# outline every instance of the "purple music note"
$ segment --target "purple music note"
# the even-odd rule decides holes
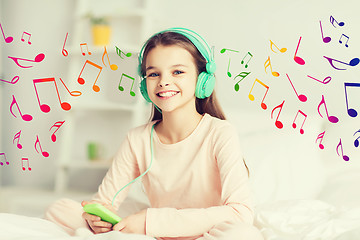
[[[354,146],[357,147],[359,146],[359,141],[360,135],[354,142]],[[353,136],[354,136],[358,133],[360,132],[360,130],[359,130],[355,132]]]
[[[340,141],[338,145],[337,146],[336,151],[339,156],[340,156],[340,155],[338,150],[340,146],[341,148],[341,153],[343,160],[348,161],[349,161],[349,157],[346,155],[344,155],[343,150],[342,141],[341,143],[341,139],[340,137]]]
[[[360,87],[360,83],[344,83],[345,93],[346,104],[347,110],[348,115],[352,117],[356,117],[358,113],[357,112],[355,109],[349,108],[348,101],[347,87]]]
[[[324,37],[323,33],[322,24],[321,26],[321,21],[318,22],[320,22],[320,26],[322,38],[324,43],[329,43],[331,40],[331,38],[327,36],[328,37]]]
[[[348,63],[343,62],[335,59],[324,56],[322,56],[326,59],[327,59],[332,67],[337,70],[347,70],[345,69],[341,69],[334,66],[333,61],[341,63],[345,65],[354,66],[358,65],[360,61],[360,59],[358,58],[354,58]]]
[[[321,105],[324,105],[325,111],[327,115],[328,120],[332,123],[336,123],[340,120],[337,117],[333,116],[329,116],[327,108],[324,97],[324,95],[322,95],[322,99],[319,105],[318,104],[318,109],[317,109],[320,116],[323,117],[321,113],[320,114],[320,109]]]

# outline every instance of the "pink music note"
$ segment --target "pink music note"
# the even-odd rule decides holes
[[[68,53],[66,49],[65,48],[65,44],[67,40],[68,34],[67,32],[65,39],[62,50],[62,53],[65,57],[68,56]]]
[[[9,163],[6,159],[6,157],[5,153],[0,153],[0,156],[3,156],[5,160],[6,165],[9,165]],[[3,166],[4,165],[3,161],[0,160],[0,165]]]
[[[37,55],[34,60],[20,58],[7,56],[9,57],[8,58],[12,59],[19,67],[24,68],[29,68],[34,66],[24,66],[19,63],[19,59],[20,60],[31,62],[35,62],[38,63],[44,60],[45,56],[43,53],[41,53]]]
[[[320,133],[317,138],[315,142],[316,143],[319,138],[320,140],[319,147],[320,149],[324,149],[324,145],[322,143],[325,132],[325,131],[321,133]]]
[[[87,43],[81,43],[80,46],[81,52],[84,57],[86,53],[83,51],[83,46],[87,47],[86,48],[87,53],[90,55],[91,55],[91,53],[88,49],[88,47]]]
[[[45,151],[43,151],[39,140],[38,136],[36,136],[37,138],[34,146],[37,153],[39,153],[38,148],[37,150],[37,145],[39,146],[41,153],[44,157],[49,157],[49,153]]]
[[[253,94],[251,93],[254,87],[256,82],[257,82],[262,85],[262,86],[266,88],[266,91],[263,98],[261,103],[261,107],[265,110],[267,109],[267,105],[264,102],[264,101],[269,89],[269,86],[268,86],[262,82],[260,80],[256,79],[253,84],[248,96],[248,98],[252,101],[254,101],[255,98]]]
[[[24,42],[25,41],[24,37],[24,33],[25,34],[29,36],[28,40],[28,44],[31,45],[30,38],[31,38],[31,34],[24,31],[22,35],[21,40],[22,41]]]
[[[344,83],[345,93],[346,104],[347,110],[348,115],[352,117],[356,117],[357,115],[357,111],[355,109],[349,108],[348,101],[347,87],[360,87],[360,83]]]
[[[341,142],[341,138],[340,137],[340,141],[338,145],[337,146],[336,151],[339,157],[340,155],[338,150],[340,146],[341,148],[341,152],[343,160],[348,161],[349,161],[349,157],[346,155],[344,155],[343,151],[343,147]]]
[[[359,147],[359,143],[360,135],[354,142],[354,146],[357,147]],[[353,136],[354,136],[358,133],[360,132],[360,130],[359,130],[355,132]]]
[[[116,46],[115,45],[117,55],[123,59],[122,55],[126,56],[124,57],[128,57],[132,56],[132,53],[128,52],[130,53],[125,53],[122,51]]]
[[[321,115],[319,108],[320,110],[321,105],[325,105],[324,106],[327,116],[328,120],[332,123],[336,123],[340,120],[337,117],[333,116],[329,116],[327,108],[324,97],[324,95],[322,95],[322,99],[319,105],[318,104],[318,109],[317,109],[320,116],[323,118],[322,113]]]
[[[25,165],[24,167],[24,162],[28,163],[27,164],[27,167],[30,172],[32,170],[30,166],[29,165],[29,159],[27,158],[22,158],[21,162],[22,164],[22,170],[25,171],[26,169]]]
[[[305,95],[301,94],[299,95],[295,89],[292,82],[291,81],[287,73],[286,75],[287,77],[290,82],[292,87],[296,94],[298,98],[301,102],[305,102],[307,101],[307,97]]]
[[[15,76],[11,81],[8,81],[0,79],[0,81],[7,82],[5,83],[16,84],[18,82],[19,78],[19,76]]]
[[[334,66],[333,61],[341,63],[345,65],[354,66],[358,65],[360,61],[360,59],[358,58],[354,58],[348,63],[343,62],[335,59],[324,56],[322,56],[326,59],[327,59],[332,67],[337,70],[347,70],[345,69],[341,69]]]
[[[34,87],[38,102],[40,108],[42,112],[46,113],[50,112],[51,109],[50,109],[49,105],[45,104],[41,104],[40,101],[39,95],[37,89],[36,84],[49,82],[54,84],[56,90],[60,105],[63,110],[68,111],[71,109],[71,105],[70,104],[66,102],[62,102],[60,96],[57,85],[55,79],[56,78],[44,78],[42,79],[34,79],[33,81]]]
[[[130,94],[131,96],[135,96],[135,92],[132,91],[132,90],[135,80],[134,78],[128,75],[123,73],[121,76],[121,77],[118,88],[119,88],[120,91],[124,91],[124,89],[121,85],[121,83],[123,76],[124,76],[132,80],[132,84],[130,90]]]
[[[13,112],[12,109],[15,104],[17,108],[20,114],[20,115],[24,121],[30,121],[34,118],[31,115],[27,114],[25,114],[23,115],[20,110],[19,106],[16,100],[15,99],[14,95],[12,95],[13,99],[11,104],[10,107],[10,111],[12,115],[16,118],[16,116]]]
[[[93,89],[95,92],[99,92],[100,90],[99,86],[97,85],[96,84],[97,81],[102,70],[102,67],[88,60],[87,59],[79,75],[78,79],[78,83],[80,84],[84,84],[85,82],[85,80],[84,79],[79,76],[81,76],[86,65],[87,64],[89,64],[99,69],[99,72],[93,85]]]
[[[331,81],[331,77],[330,76],[326,77],[323,81],[321,81],[315,78],[308,75],[307,74],[308,77],[313,79],[321,83],[326,84],[330,82]]]
[[[343,36],[346,38],[347,38],[347,40],[345,44],[346,47],[348,47],[348,45],[349,37],[347,35],[343,34],[342,34],[339,40],[340,45],[342,42],[341,40]]]
[[[6,43],[11,43],[13,41],[13,37],[9,36],[10,37],[6,37],[1,24],[0,22],[0,26],[2,33],[2,34]]]
[[[280,121],[278,119],[282,110],[285,100],[282,103],[274,108],[271,113],[271,119],[273,119],[273,113],[275,110],[275,109],[279,108],[279,112],[277,117],[275,121],[275,123],[276,127],[280,129],[283,128],[283,123]]]
[[[335,20],[333,16],[330,16],[330,21],[335,28],[337,27],[334,25],[334,22],[336,22],[338,26],[344,26],[345,23],[344,22],[340,22],[340,23]]]
[[[324,38],[322,26],[321,23],[321,21],[319,21],[320,23],[320,27],[321,31],[322,39],[324,43],[328,43],[332,40],[331,39],[329,36],[325,37]]]
[[[70,91],[61,78],[60,79],[60,80],[63,85],[71,96],[75,96],[76,97],[82,95],[82,92],[78,91]]]
[[[241,79],[236,83],[234,87],[235,91],[238,91],[239,89],[239,82],[241,81],[251,73],[252,72],[240,72],[236,77],[235,75],[234,81],[237,77],[241,77]]]
[[[285,53],[287,50],[288,49],[284,48],[279,49],[270,39],[270,46],[271,50],[275,53],[276,53],[278,52],[274,51],[273,46],[275,46],[281,53]]]
[[[13,145],[16,139],[17,139],[17,145],[18,149],[22,149],[22,145],[18,142],[20,141],[21,129],[19,132],[15,134],[13,140]]]
[[[298,111],[293,122],[292,127],[295,129],[297,125],[296,124],[295,122],[297,117],[299,113],[304,116],[304,120],[301,126],[300,130],[300,134],[304,134],[303,126],[305,122],[306,118],[307,120],[307,115],[300,110],[298,110]]]
[[[64,123],[66,121],[59,121],[55,123],[54,124],[50,129],[49,131],[51,131],[51,130],[54,126],[56,129],[52,135],[51,134],[51,139],[54,143],[56,140],[56,136],[55,134]]]
[[[249,67],[248,66],[249,61],[252,59],[253,56],[249,51],[244,57],[241,62],[241,64],[244,64],[244,60],[248,55],[249,57],[249,59],[245,65],[245,68]]]
[[[277,72],[272,70],[272,64],[271,66],[270,55],[267,60],[266,60],[264,64],[265,70],[266,73],[267,71],[267,67],[270,67],[270,69],[272,73],[273,76],[278,77],[279,77],[280,74]]]
[[[304,65],[305,63],[304,59],[296,55],[297,54],[300,43],[302,37],[300,35],[300,38],[295,52],[294,57],[295,62],[301,65]]]
[[[106,46],[104,46],[104,52],[102,57],[102,61],[105,67],[106,65],[104,61],[105,56],[106,54],[109,64],[109,65],[112,71],[113,70],[117,70],[118,68],[118,66],[114,64],[111,64],[110,61],[109,56],[106,49]]]

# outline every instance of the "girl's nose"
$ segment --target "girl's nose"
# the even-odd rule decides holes
[[[159,81],[158,84],[159,87],[164,87],[169,85],[170,81],[171,81],[169,77],[162,76]]]

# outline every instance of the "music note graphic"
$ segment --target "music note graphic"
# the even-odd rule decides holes
[[[31,34],[24,31],[22,35],[21,40],[23,43],[25,41],[24,37],[24,33],[25,34],[29,36],[28,40],[28,44],[31,45],[30,38],[31,38]]]
[[[19,78],[19,76],[15,76],[11,81],[8,81],[1,79],[0,80],[1,81],[12,84],[16,84],[18,82]]]
[[[347,111],[348,115],[352,117],[356,117],[357,115],[357,111],[355,109],[349,108],[348,101],[347,87],[360,87],[360,83],[344,83],[345,92],[345,96]]]
[[[64,123],[66,121],[59,121],[55,123],[54,124],[49,130],[50,132],[52,128],[55,127],[56,129],[52,135],[51,134],[51,138],[52,142],[56,142],[56,138],[57,139],[55,134]]]
[[[0,157],[3,156],[5,160],[6,165],[9,165],[9,162],[7,161],[5,153],[0,153]],[[3,161],[0,160],[0,165],[3,166],[4,165]]]
[[[90,55],[93,54],[89,51],[87,43],[81,43],[80,46],[81,52],[84,57],[86,54],[83,50],[84,45],[86,48],[87,53]]]
[[[106,48],[106,46],[104,46],[104,52],[102,57],[102,61],[105,67],[106,65],[104,61],[104,60],[106,54],[109,64],[109,65],[112,71],[113,70],[117,70],[118,68],[118,66],[114,64],[111,64],[110,61]]]
[[[355,66],[359,64],[360,61],[359,58],[354,58],[348,63],[343,62],[335,59],[324,56],[322,56],[326,59],[327,59],[332,67],[337,70],[347,70],[345,69],[341,69],[334,66],[333,61],[341,63],[347,65],[351,66]]]
[[[88,60],[85,61],[87,62],[85,62],[83,67],[79,75],[78,79],[78,83],[80,84],[84,84],[85,82],[85,80],[84,79],[79,76],[81,76],[86,65],[87,64],[89,64],[99,69],[99,72],[95,80],[93,85],[93,89],[95,92],[99,92],[100,90],[99,86],[97,85],[96,84],[97,81],[102,70],[102,67]]]
[[[24,66],[19,63],[19,60],[31,62],[35,62],[38,63],[44,60],[45,56],[43,53],[41,53],[37,55],[34,60],[20,58],[7,56],[9,57],[8,58],[12,59],[19,67],[24,68],[29,68],[34,66]]]
[[[40,101],[39,95],[37,89],[36,84],[43,83],[47,82],[54,83],[55,88],[56,90],[60,105],[63,110],[68,111],[71,109],[71,105],[70,104],[66,102],[62,102],[60,96],[57,85],[55,79],[56,78],[45,78],[41,79],[34,79],[33,82],[36,95],[40,109],[42,112],[46,113],[50,112],[51,109],[50,109],[49,105],[45,104],[41,104]]]
[[[240,72],[236,77],[235,75],[234,81],[237,77],[241,77],[241,79],[236,83],[234,87],[235,91],[238,91],[239,89],[239,82],[241,81],[251,73],[252,72]]]
[[[124,76],[132,80],[133,81],[130,89],[130,94],[131,96],[135,96],[135,92],[132,91],[132,90],[135,80],[134,78],[124,73],[121,75],[121,77],[118,88],[120,91],[124,91],[124,89],[121,85],[122,80],[123,76]]]
[[[230,51],[239,53],[239,51],[225,48],[224,48],[220,50],[220,53],[225,53],[226,51]]]
[[[340,137],[340,141],[336,148],[336,151],[339,157],[340,155],[338,150],[340,146],[341,148],[341,153],[343,160],[348,161],[349,161],[349,157],[346,155],[344,155],[343,150],[342,141],[341,143],[341,139]]]
[[[297,126],[295,122],[297,117],[299,113],[304,116],[304,119],[300,129],[300,134],[304,134],[303,126],[305,122],[306,118],[307,120],[307,115],[303,112],[300,110],[299,109],[292,124],[292,127],[295,129]]]
[[[10,111],[12,115],[16,118],[16,116],[13,112],[12,109],[15,104],[17,108],[20,114],[20,115],[24,121],[30,121],[34,118],[30,115],[28,114],[24,114],[24,116],[21,112],[17,102],[15,99],[14,95],[12,95],[13,99],[11,104],[10,107]]]
[[[229,58],[229,61],[227,71],[227,75],[230,77],[232,77],[232,74],[230,72],[230,68],[229,70],[230,66],[231,58]]]
[[[340,22],[340,23],[336,21],[334,17],[332,16],[330,16],[330,21],[335,28],[337,27],[334,25],[334,22],[336,22],[338,26],[344,26],[345,23],[344,22]]]
[[[298,50],[301,40],[302,37],[300,35],[300,38],[295,52],[294,57],[294,61],[299,64],[302,65],[306,64],[305,63],[304,59],[296,55],[298,51]]]
[[[267,109],[267,105],[264,102],[264,101],[269,89],[269,86],[268,86],[262,82],[260,80],[256,79],[253,84],[248,96],[248,98],[252,101],[254,101],[255,98],[253,94],[251,93],[254,87],[256,82],[257,82],[266,88],[266,91],[263,98],[261,102],[261,107],[265,110]]]
[[[70,91],[65,84],[61,78],[60,79],[60,80],[64,86],[71,96],[75,96],[76,97],[82,95],[82,92],[78,91]]]
[[[320,113],[320,109],[321,105],[325,105],[324,106],[327,116],[328,120],[332,123],[336,123],[340,120],[336,117],[334,116],[329,116],[327,108],[324,97],[324,95],[322,95],[322,100],[321,100],[317,110],[320,116],[323,118],[322,114]]]
[[[320,133],[317,138],[315,142],[316,143],[319,138],[320,140],[319,147],[320,149],[324,149],[324,145],[322,143],[325,132],[325,131],[321,133]]]
[[[30,172],[32,170],[30,166],[29,165],[29,159],[27,158],[22,158],[21,162],[22,164],[22,170],[25,171],[26,169],[25,165],[24,167],[24,162],[28,163],[27,164],[27,168]]]
[[[272,64],[271,66],[270,56],[269,56],[267,60],[266,60],[264,64],[265,70],[266,73],[267,71],[267,67],[269,67],[270,65],[270,69],[273,76],[278,77],[279,77],[280,74],[277,72],[272,70]]]
[[[343,34],[342,34],[339,40],[339,43],[342,44],[342,41],[341,40],[343,36],[346,38],[347,38],[347,40],[345,44],[346,47],[348,47],[348,45],[349,37],[347,35]]]
[[[41,153],[44,157],[49,157],[49,153],[45,151],[43,151],[39,140],[38,135],[35,137],[37,138],[34,146],[37,153],[39,153],[39,150],[37,149],[37,145],[39,146]]]
[[[249,52],[247,52],[243,59],[242,58],[241,64],[244,64],[244,60],[248,55],[249,57],[249,59],[245,65],[245,68],[249,67],[248,66],[249,61],[252,59],[253,55]]]
[[[313,79],[321,83],[326,84],[330,82],[331,81],[331,77],[330,76],[326,77],[323,81],[321,81],[315,78],[308,75],[307,74],[308,77]]]
[[[68,56],[68,52],[65,48],[65,44],[67,40],[68,34],[67,32],[65,39],[62,50],[62,54],[66,57]]]
[[[292,82],[291,81],[287,73],[286,74],[286,75],[291,84],[292,87],[296,94],[298,98],[301,102],[305,102],[307,101],[307,97],[305,95],[301,94],[299,95],[295,89]]]
[[[354,141],[354,145],[355,147],[359,147],[359,140],[360,136]],[[355,132],[353,136],[354,136],[358,133],[360,132],[360,130],[359,130]]]
[[[278,119],[282,110],[285,100],[282,103],[274,108],[271,113],[271,119],[273,119],[273,112],[278,108],[279,108],[279,112],[277,117],[275,121],[275,126],[280,129],[283,128],[283,123],[280,121]]]
[[[324,43],[329,43],[331,41],[331,37],[327,36],[328,37],[324,37],[323,33],[322,24],[321,26],[321,21],[319,21],[320,23],[320,27],[321,31],[322,39]]]
[[[125,53],[116,46],[115,45],[117,55],[123,59],[122,55],[126,57],[128,57],[132,56],[132,52],[131,54],[130,52],[125,54]]]
[[[13,144],[15,144],[15,140],[17,139],[17,145],[18,149],[22,149],[22,145],[18,142],[20,141],[21,129],[19,132],[15,134],[13,140]]]
[[[2,34],[6,43],[11,43],[13,41],[13,37],[9,36],[10,37],[6,37],[1,24],[0,22],[0,26],[2,33]]]
[[[276,53],[278,52],[274,51],[273,46],[275,46],[281,53],[285,53],[287,50],[287,48],[283,48],[279,49],[270,39],[270,46],[271,50],[275,53]]]

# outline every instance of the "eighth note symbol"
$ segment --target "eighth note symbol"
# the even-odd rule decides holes
[[[13,141],[13,145],[16,139],[17,139],[17,145],[18,149],[22,149],[22,145],[18,142],[20,141],[21,129],[19,132],[15,134]]]
[[[359,147],[359,140],[358,140],[360,137],[360,136],[354,141],[354,145],[355,147]],[[354,136],[358,133],[360,132],[360,130],[359,130],[355,132],[353,136]]]
[[[43,151],[39,140],[38,136],[36,136],[37,138],[35,144],[35,149],[38,154],[39,152],[37,148],[37,145],[39,145],[40,150],[43,156],[45,157],[49,157],[49,153],[45,151]]]

